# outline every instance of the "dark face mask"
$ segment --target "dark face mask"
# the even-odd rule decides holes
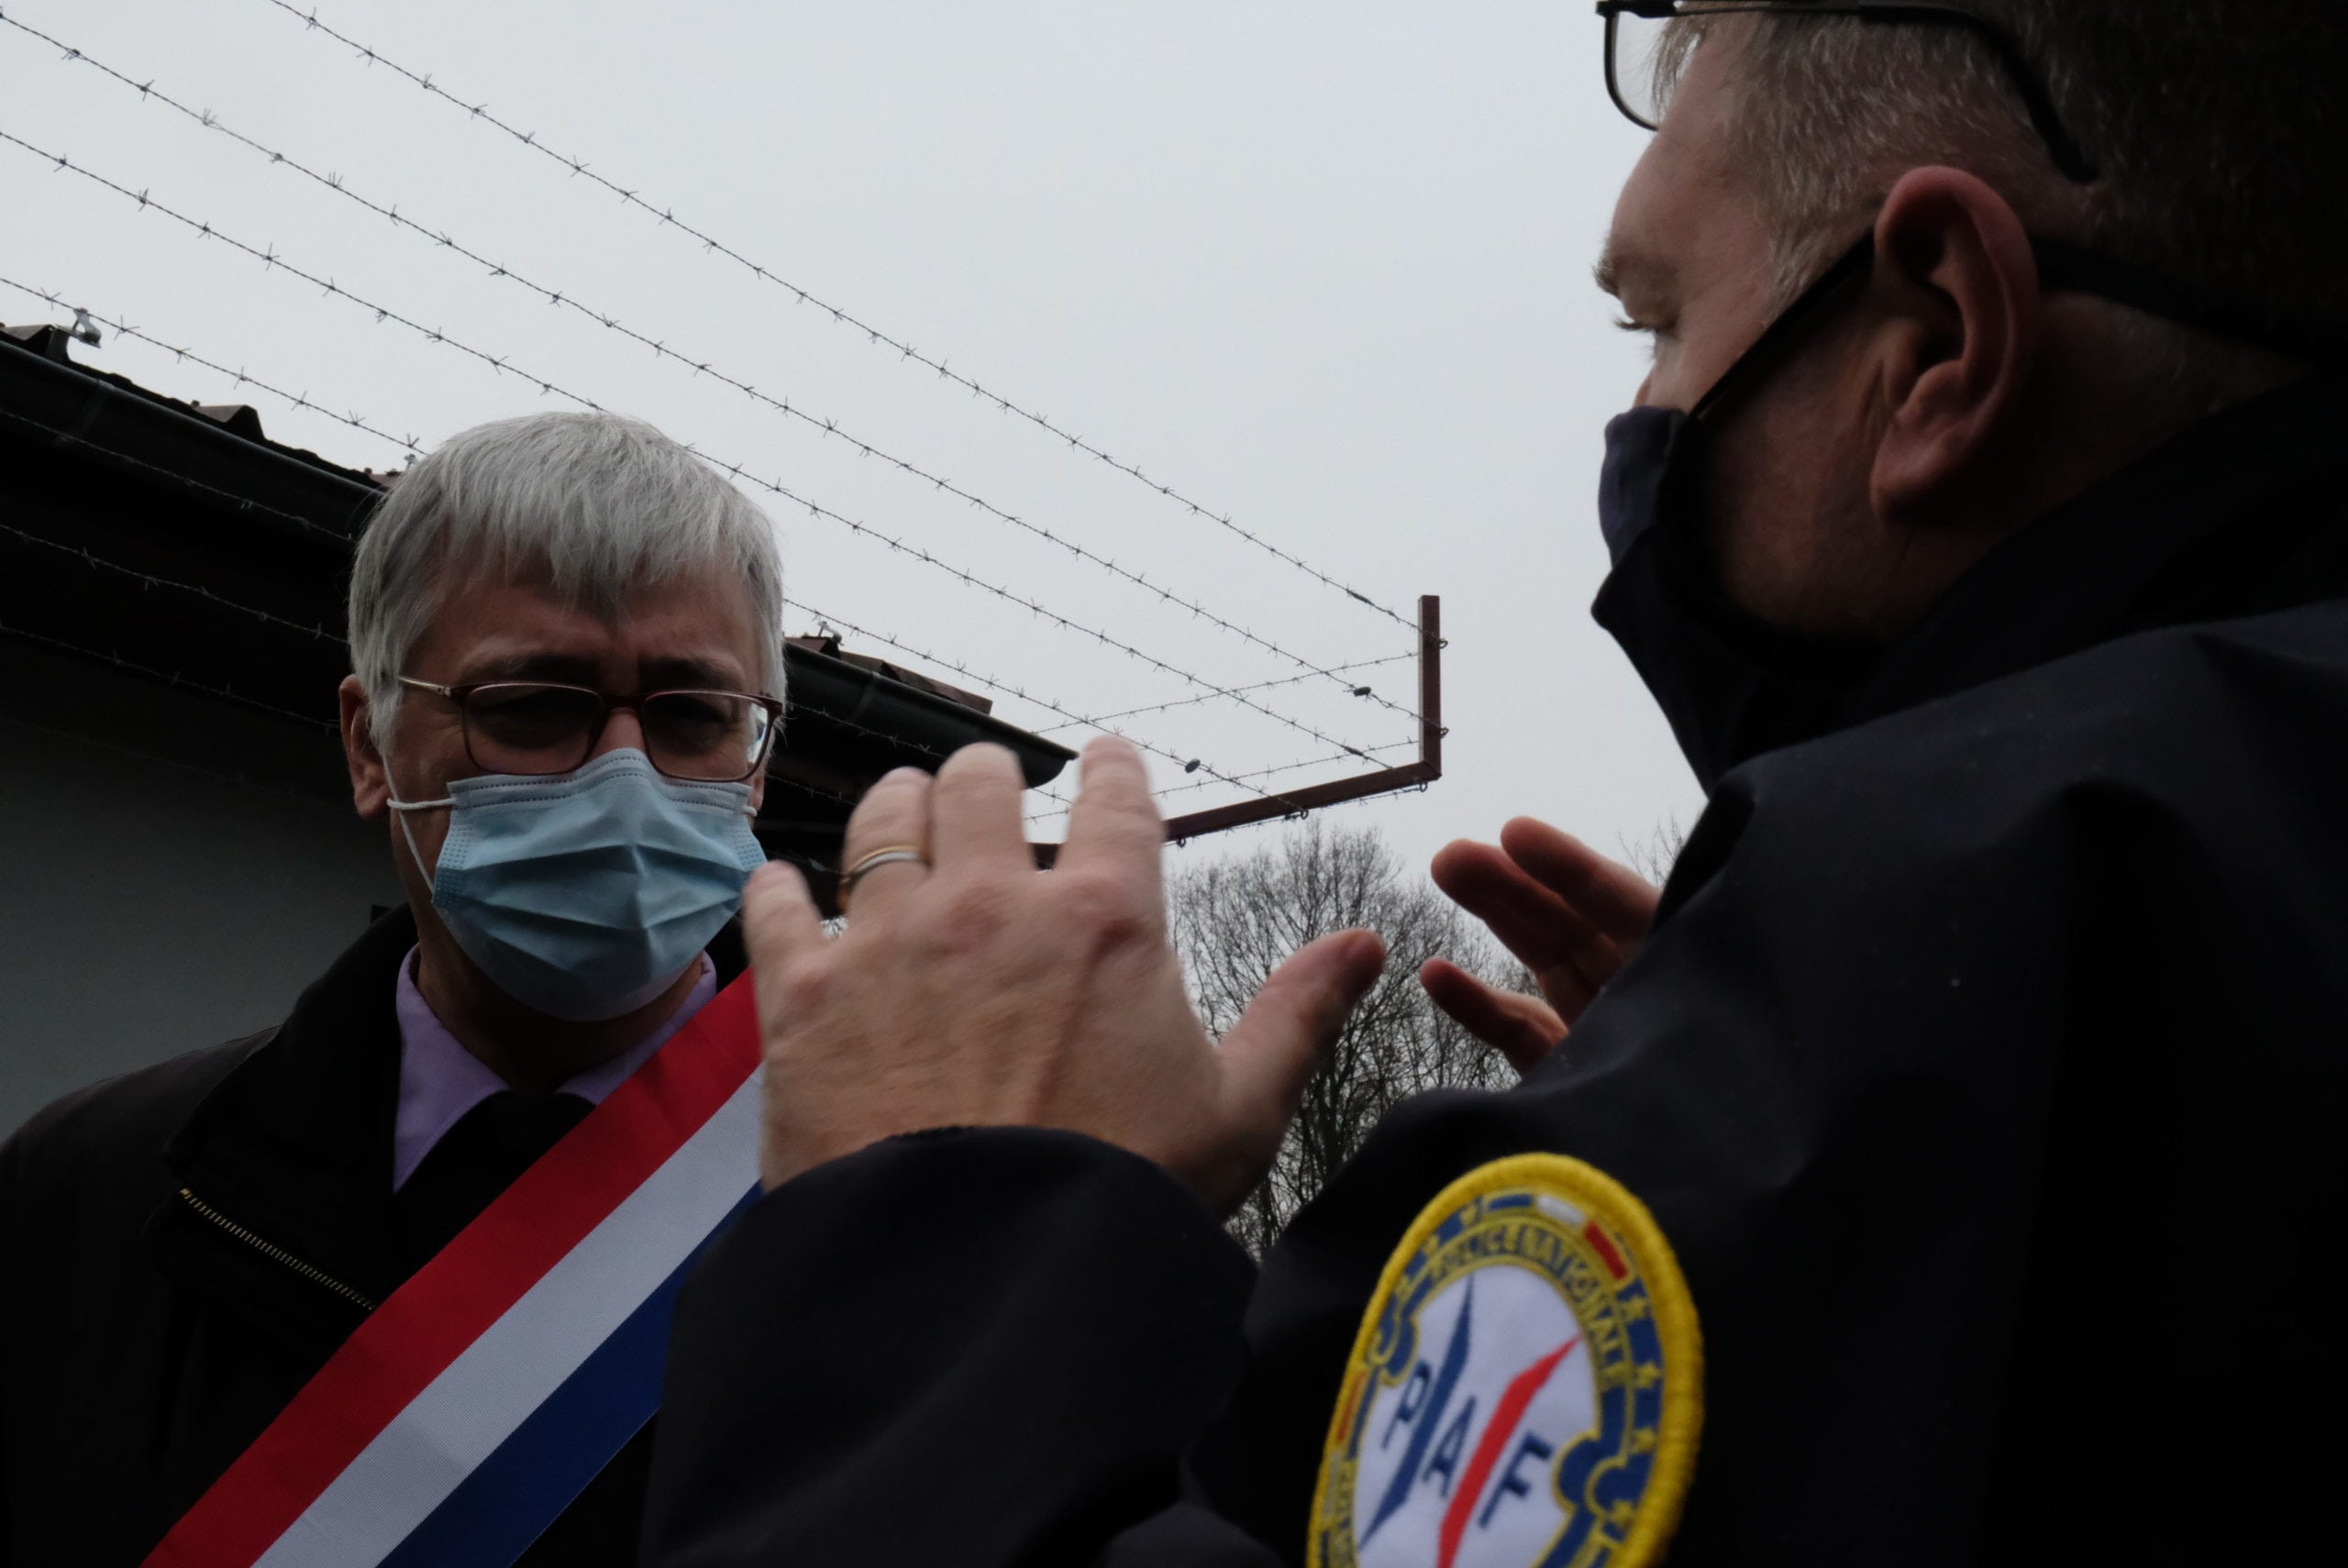
[[[1609,422],[1599,497],[1600,520],[1613,566],[1594,603],[1592,615],[1621,645],[1665,714],[1706,794],[1727,771],[1753,756],[1822,733],[1858,671],[1857,661],[1769,627],[1735,608],[1715,586],[1698,509],[1712,409],[1810,330],[1845,285],[1865,272],[1873,254],[1872,237],[1846,254],[1789,307],[1689,411],[1636,406]]]
[[[1876,657],[1827,646],[1768,626],[1739,610],[1720,591],[1700,515],[1711,430],[1722,401],[1750,389],[1765,371],[1815,330],[1846,287],[1866,274],[1875,257],[1871,234],[1848,251],[1778,317],[1689,412],[1642,405],[1610,421],[1599,496],[1600,521],[1613,565],[1593,605],[1593,616],[1620,644],[1661,708],[1707,795],[1726,772],[1758,755],[1826,733]],[[2310,344],[2236,312],[2217,308],[2157,275],[2060,242],[2034,240],[2043,287],[2096,294],[2168,319],[2300,357]]]

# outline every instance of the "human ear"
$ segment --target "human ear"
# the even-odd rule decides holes
[[[1910,171],[1893,188],[1877,220],[1875,291],[1890,329],[1879,371],[1886,420],[1869,481],[1877,516],[1900,522],[1929,522],[1985,471],[2017,418],[2037,359],[2043,319],[2038,266],[2023,224],[2005,199],[1977,176],[1947,167]]]
[[[390,791],[387,767],[375,743],[371,725],[371,711],[366,691],[356,675],[345,677],[338,687],[339,728],[357,812],[361,820],[381,820],[387,814]]]

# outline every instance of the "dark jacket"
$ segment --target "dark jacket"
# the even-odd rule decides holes
[[[895,1140],[811,1171],[754,1206],[690,1285],[677,1321],[647,1537],[661,1563],[1267,1565],[1298,1561],[1341,1371],[1382,1265],[1410,1222],[1452,1178],[1504,1154],[1552,1150],[1593,1163],[1645,1200],[1685,1266],[1705,1337],[1706,1430],[1673,1565],[2311,1562],[2336,1552],[2348,1375],[2330,1271],[2348,1202],[2348,389],[2297,388],[2215,418],[2001,547],[1853,689],[1822,732],[1730,771],[1692,834],[1651,940],[1553,1058],[1512,1093],[1438,1093],[1395,1111],[1255,1272],[1186,1190],[1146,1162],[1077,1136],[1007,1129]]]
[[[416,938],[405,910],[382,917],[312,987],[279,1027],[83,1090],[43,1110],[0,1148],[0,1253],[8,1261],[8,1287],[0,1294],[0,1562],[21,1568],[135,1564],[414,1266],[395,1225],[391,1177],[401,1042],[393,1002],[398,964]],[[524,1561],[535,1564],[630,1564],[650,1446],[648,1432],[623,1452]],[[711,951],[725,978],[743,967],[738,941],[730,930]]]

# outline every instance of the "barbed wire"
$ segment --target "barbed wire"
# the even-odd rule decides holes
[[[738,480],[746,480],[803,509],[811,515],[830,520],[1066,630],[1077,634],[1216,696],[1229,698],[1308,736],[1367,757],[1369,754],[1306,723],[1149,653],[1102,630],[1063,614],[1022,593],[994,582],[870,525],[825,506],[774,480],[685,443],[686,447]],[[153,212],[323,290],[325,293],[374,313],[379,324],[389,321],[487,365],[499,373],[511,374],[591,410],[602,411],[602,403],[512,363],[512,357],[491,354],[292,263],[277,253],[273,245],[258,248],[205,220],[195,219],[152,197],[150,190],[135,191],[83,165],[0,129],[0,138],[65,172],[71,172],[135,202],[142,212]]]
[[[1113,720],[1162,713],[1215,700],[1213,696],[1195,696],[1134,708],[1102,715],[1094,723]],[[1332,670],[1343,673],[1418,659],[1416,652],[1405,652],[1329,667]],[[1297,684],[1314,678],[1310,674],[1276,679],[1233,689],[1239,691],[1250,692]],[[1036,732],[1045,734],[1074,726],[1059,723]],[[1379,747],[1372,750],[1394,749],[1390,747]],[[1363,695],[1362,690],[1353,694]]]
[[[1042,692],[1032,692],[1022,686],[973,668],[963,661],[922,648],[915,648],[914,645],[876,630],[835,613],[800,599],[783,599],[784,607],[814,618],[818,624],[829,626],[843,626],[857,636],[894,650],[925,664],[936,664],[941,669],[949,669],[961,678],[1008,697],[1014,697],[1021,701],[1026,701],[1069,721],[1058,728],[1091,728],[1094,730],[1104,730],[1112,734],[1120,734],[1120,730],[1106,730],[1109,715],[1102,718],[1090,718],[1051,697],[1045,697]],[[192,491],[200,491],[207,495],[216,495],[227,502],[234,502],[249,512],[265,512],[303,525],[347,545],[350,538],[333,531],[291,512],[279,512],[273,507],[267,507],[260,502],[250,502],[229,491],[225,491],[194,479],[188,479],[167,469],[116,450],[108,446],[101,446],[98,441],[89,441],[86,436],[76,436],[39,420],[27,418],[10,408],[0,408],[0,419],[42,432],[45,436],[73,446],[80,446],[118,462],[177,481]],[[303,626],[300,622],[291,622],[271,613],[227,599],[208,590],[204,590],[187,582],[173,582],[166,578],[154,578],[119,561],[110,561],[105,557],[95,557],[85,549],[77,549],[70,545],[59,545],[39,536],[33,536],[6,524],[0,524],[0,528],[31,542],[81,557],[94,566],[103,566],[133,578],[139,578],[158,587],[169,587],[202,596],[232,611],[242,611],[244,614],[290,626],[297,632],[306,632],[314,636],[327,636],[340,642],[331,632],[324,632],[321,626]],[[1252,787],[1245,781],[1245,775],[1232,775],[1204,765],[1200,758],[1189,758],[1147,739],[1128,734],[1126,739],[1143,749],[1181,767],[1187,772],[1203,772],[1211,779],[1220,779],[1227,784],[1235,784],[1242,789],[1249,789],[1259,797],[1268,792]],[[935,750],[901,734],[891,734],[880,730],[873,730],[852,721],[826,713],[827,720],[878,739],[883,739],[893,744],[903,744],[928,756],[939,756]],[[1057,798],[1047,789],[1039,793]],[[238,701],[252,701],[245,697],[238,697]],[[1383,746],[1383,751],[1392,751],[1392,746]],[[221,692],[221,695],[235,695],[235,692]],[[267,703],[258,707],[268,707]],[[281,708],[271,712],[282,712]]]
[[[750,400],[961,501],[1248,643],[1340,685],[1348,685],[1344,676],[1049,528],[1013,513],[957,483],[863,439],[830,418],[774,396],[709,361],[676,349],[564,291],[552,288],[437,229],[352,189],[338,173],[318,171],[291,155],[234,129],[209,109],[198,110],[156,86],[153,78],[143,83],[50,34],[0,11],[0,24],[58,49],[67,61],[83,65],[256,153],[374,215],[488,271],[490,276],[518,287],[699,376],[704,376]],[[1410,710],[1373,691],[1371,700],[1406,715]]]
[[[1233,775],[1223,780],[1194,781],[1168,786],[1152,792],[1159,800],[1210,788],[1217,781],[1244,782],[1348,760],[1347,754],[1340,753],[1330,756],[1301,759]],[[1068,814],[1069,803],[1064,803],[1057,809],[1028,814],[1023,821],[1031,825]],[[1405,749],[1407,743],[1378,748],[1381,753]],[[1278,792],[1257,790],[1257,794],[1269,799]]]
[[[1415,630],[1415,623],[1233,520],[1228,513],[1219,513],[1059,425],[1049,417],[1000,394],[914,346],[781,276],[732,247],[593,170],[583,160],[562,152],[490,112],[486,103],[470,104],[436,83],[430,73],[415,72],[319,20],[315,6],[306,11],[284,0],[268,0],[269,4],[353,51],[371,66],[380,64],[429,94],[464,110],[471,119],[488,126],[618,197],[623,202],[701,243],[704,252],[721,255],[844,326],[864,334],[870,343],[896,351],[902,359],[920,365],[1006,414],[1017,416],[1078,451],[1127,475],[1196,516],[1206,518],[1253,546],[1390,620]]]
[[[1110,721],[1130,713],[1088,718],[1052,699],[977,670],[962,661],[925,650],[804,601],[785,598],[783,603],[823,624],[841,629],[920,661],[953,670],[960,677],[1062,716],[1069,723],[1058,728],[1081,726],[1124,734],[1107,727]],[[322,626],[303,624],[227,598],[205,588],[157,576],[88,551],[0,523],[0,533],[82,559],[86,565],[137,580],[145,587],[161,587],[190,593],[227,609],[339,646],[346,639]],[[1249,780],[1303,767],[1401,748],[1401,742],[1364,754],[1349,748],[1335,756],[1237,774],[1224,773],[1141,737],[1125,734],[1134,745],[1215,781],[1235,785],[1268,799],[1270,792],[1255,787]],[[0,418],[144,469],[148,469],[233,502],[242,499],[9,410],[0,409]],[[38,634],[0,624],[0,632],[34,639],[288,717],[302,716],[227,690],[194,682]],[[947,756],[906,735],[878,730],[841,715],[825,713],[825,723],[942,761]],[[856,799],[789,778],[787,783],[853,805]],[[1191,782],[1157,791],[1161,797],[1210,787],[1208,782]],[[1033,789],[1066,808],[1071,803],[1044,785]],[[280,515],[316,529],[317,525],[289,513]],[[1034,822],[1061,813],[1045,812],[1027,820]],[[251,510],[275,511],[253,502]]]
[[[230,689],[190,679],[177,672],[168,672],[122,657],[117,654],[93,648],[0,621],[0,635],[44,646],[187,690],[199,691],[291,722],[333,733],[338,728],[335,723],[244,695]]]
[[[101,650],[0,621],[0,635],[34,644],[183,689],[212,696],[296,724],[331,734],[337,731],[336,723],[240,693],[230,688],[194,679],[175,671],[166,671]],[[794,778],[777,777],[771,783],[853,807],[859,799]],[[1066,814],[1064,810],[1036,814],[1025,819],[1026,825]],[[1164,796],[1193,786],[1183,786],[1158,792]],[[1283,771],[1311,764],[1301,763],[1268,771]],[[1269,798],[1268,791],[1256,791]]]
[[[930,651],[805,602],[785,598],[783,604],[814,619],[819,624],[845,628],[855,635],[919,661],[952,670],[963,679],[1055,713],[1069,722],[1058,728],[1085,727],[1123,734],[1107,726],[1119,714],[1091,718],[1053,699],[976,669],[966,662]],[[305,518],[256,502],[11,411],[0,408],[0,418],[37,431],[54,441],[79,447],[133,468],[144,470],[238,506],[240,510],[256,511],[274,515],[347,545],[350,539]],[[1141,737],[1126,734],[1125,738],[1141,748],[1182,767],[1186,772],[1203,771],[1211,778],[1231,783],[1263,797],[1268,794],[1244,780]],[[833,719],[879,739],[913,744],[930,756],[938,754],[908,739],[859,726],[851,721]],[[267,613],[223,600],[206,591],[194,590],[223,603],[268,619],[276,619]],[[100,563],[139,575],[133,569],[98,558]],[[190,587],[157,579],[166,586]],[[36,536],[35,543],[51,544]]]
[[[904,640],[823,610],[809,603],[786,598],[785,605],[816,618],[819,623],[849,631],[860,638],[896,650],[918,661],[948,669],[989,690],[1044,709],[1070,722],[1066,727],[1089,727],[1121,735],[1138,747],[1182,767],[1186,773],[1202,771],[1213,778],[1236,785],[1266,799],[1269,793],[1207,765],[1199,757],[1186,757],[1153,741],[1111,729],[1056,701],[1013,683],[988,676],[954,658],[922,648]]]
[[[302,623],[228,598],[202,586],[158,576],[83,547],[44,537],[0,522],[0,535],[78,559],[94,570],[112,573],[138,582],[143,589],[161,588],[190,594],[221,608],[341,647],[347,640],[339,634],[318,624]],[[841,714],[826,712],[821,716],[829,727],[842,729],[942,763],[949,755],[903,734],[877,729]],[[787,781],[853,805],[855,798],[822,789],[797,778]],[[1070,802],[1057,791],[1041,785],[1031,788],[1065,809]]]
[[[1186,847],[1193,839],[1240,831],[1257,830],[1282,823],[1301,822],[1311,816],[1337,810],[1367,807],[1402,794],[1420,794],[1428,791],[1431,782],[1423,780],[1412,784],[1393,786],[1378,793],[1292,809],[1280,814],[1213,829],[1204,834],[1186,834],[1169,840],[1171,846],[1177,848]]]
[[[837,627],[921,661],[951,669],[963,678],[1063,716],[1071,725],[1107,730],[1107,721],[1122,715],[1087,718],[1052,699],[978,671],[964,662],[925,650],[803,601],[785,599],[784,603],[824,624]],[[305,624],[227,598],[202,587],[156,576],[86,550],[0,524],[0,533],[82,559],[93,568],[110,570],[140,581],[143,586],[166,588],[194,594],[222,607],[323,640],[342,644],[345,639],[321,626]],[[39,640],[130,669],[221,696],[282,716],[299,719],[303,716],[225,689],[189,680],[38,634],[0,624],[0,631]],[[1346,755],[1231,775],[1138,736],[1125,735],[1134,745],[1192,771],[1204,771],[1211,780],[1232,784],[1266,799],[1271,795],[1249,780],[1296,767],[1339,760]],[[181,480],[187,486],[235,502],[241,498],[7,410],[0,410],[1,418],[141,469]],[[826,723],[943,761],[945,755],[907,736],[874,729],[842,716],[826,713]],[[792,779],[792,784],[852,805],[855,799]],[[1180,794],[1209,786],[1196,782],[1165,788],[1159,795]],[[1069,802],[1045,786],[1036,791],[1061,803],[1062,812]],[[294,514],[278,513],[282,516],[316,527]],[[1059,812],[1043,812],[1028,821],[1045,820]],[[253,502],[252,510],[275,511]],[[1393,745],[1377,751],[1399,749]]]
[[[841,714],[825,711],[820,717],[827,726],[841,729],[920,755],[942,765],[951,755],[901,734],[878,730]],[[1069,803],[1065,797],[1046,785],[1027,786],[1032,791],[1060,803],[1063,809]],[[798,780],[787,780],[803,788],[819,789]],[[831,791],[823,791],[840,801],[848,798]]]
[[[1430,788],[1430,781],[1422,781],[1389,788],[1376,795],[1363,796],[1292,810],[1279,816],[1236,823],[1211,831],[1215,834],[1233,832],[1259,830],[1278,824],[1301,822],[1311,816],[1335,811],[1366,808],[1404,794],[1424,794]],[[1185,834],[1169,840],[1173,848],[1185,848],[1195,839],[1211,834]]]
[[[299,622],[227,597],[204,587],[153,574],[78,546],[62,543],[0,522],[0,535],[77,559],[93,569],[112,573],[138,582],[143,589],[161,588],[190,594],[221,608],[336,646],[346,646],[346,637],[324,626]],[[821,716],[827,726],[842,729],[942,763],[950,755],[900,733],[880,730],[841,714],[826,712]],[[1067,807],[1067,799],[1047,786],[1032,786],[1035,791]],[[8,418],[58,434],[52,428],[1,410]],[[852,804],[855,798],[826,790],[818,791]],[[803,780],[791,779],[801,788],[820,789]]]
[[[854,808],[861,803],[861,797],[815,784],[798,778],[770,774],[769,778],[770,787],[795,790],[813,797]],[[827,870],[834,868],[826,862],[810,860],[810,864]]]
[[[812,797],[847,806],[852,810],[861,804],[863,794],[853,794],[789,775],[769,774],[768,778],[770,788],[781,788],[798,791]],[[826,869],[833,869],[827,863],[817,861],[811,863]]]
[[[0,534],[67,556],[76,558],[94,569],[111,571],[138,580],[143,588],[164,588],[196,596],[218,606],[340,646],[346,640],[338,634],[317,624],[302,623],[229,599],[205,588],[151,574],[78,547],[50,539],[0,522]]]
[[[203,482],[177,471],[121,452],[9,410],[0,409],[0,418],[41,433],[51,441],[92,451],[123,465],[159,476],[186,490],[214,497],[241,511],[271,516],[348,547],[354,536],[336,530],[300,514],[288,512]]]
[[[768,778],[770,789],[779,788],[848,807],[852,811],[862,803],[863,794],[851,794],[802,778],[784,775],[769,774]],[[811,856],[793,862],[824,872],[837,872],[841,867]],[[1057,800],[1063,799],[1048,790],[1036,787],[1037,791]]]
[[[170,353],[177,359],[230,377],[236,386],[249,385],[282,399],[297,409],[306,409],[404,449],[411,457],[421,456],[418,436],[402,437],[371,424],[355,413],[338,413],[302,393],[294,394],[251,375],[241,367],[234,369],[208,359],[193,349],[171,344],[125,321],[115,320],[86,307],[67,304],[61,294],[0,275],[0,283],[50,304],[52,308],[75,310],[119,336],[136,340]]]

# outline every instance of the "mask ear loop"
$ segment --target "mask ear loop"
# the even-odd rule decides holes
[[[1762,330],[1752,345],[1727,369],[1689,411],[1690,422],[1699,421],[1792,342],[1808,332],[1815,319],[1847,283],[1870,269],[1875,256],[1875,240],[1872,229],[1851,247]]]
[[[453,807],[454,796],[445,796],[439,800],[407,802],[397,800],[389,767],[386,760],[387,806],[394,813],[412,857],[429,889],[435,882],[435,870],[425,866],[409,824],[407,812]]]

